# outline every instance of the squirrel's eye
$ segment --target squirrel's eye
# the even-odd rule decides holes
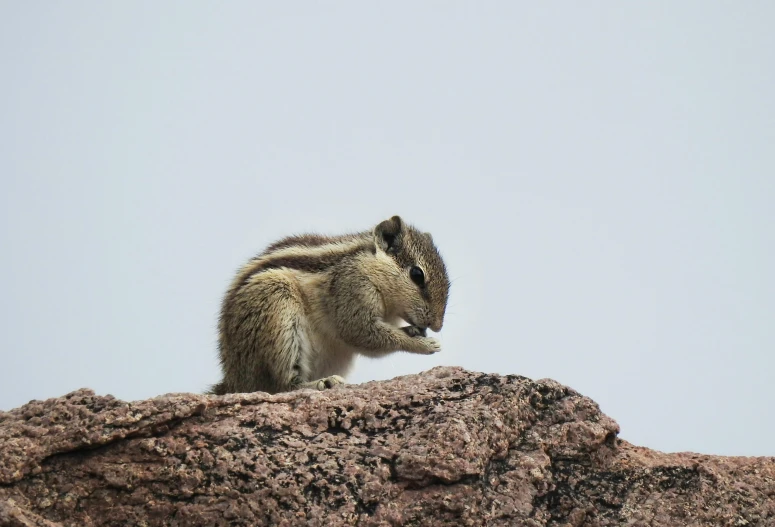
[[[409,272],[411,280],[421,287],[425,285],[425,278],[424,273],[421,268],[417,267],[418,266],[414,266],[410,268]]]

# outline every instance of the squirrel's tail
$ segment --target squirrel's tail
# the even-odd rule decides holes
[[[227,393],[226,388],[223,381],[218,383],[211,386],[204,394],[217,395],[224,395]]]

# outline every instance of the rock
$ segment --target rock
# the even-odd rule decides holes
[[[602,413],[595,402],[553,381],[473,373],[457,368],[436,368],[423,374],[317,392],[303,391],[274,395],[260,393],[217,396],[174,394],[128,403],[82,389],[60,398],[32,402],[0,416],[0,526],[189,525],[347,525],[378,526],[406,525],[647,526],[775,526],[775,458],[736,458],[689,454],[665,454],[632,445],[618,438],[618,424]]]

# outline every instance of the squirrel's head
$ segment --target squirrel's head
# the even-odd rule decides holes
[[[430,328],[437,332],[442,328],[449,290],[449,281],[445,265],[429,233],[425,233],[407,224],[397,215],[378,224],[373,231],[377,251],[383,253],[394,262],[388,284],[382,284],[387,290],[386,302],[390,303],[389,309],[412,325],[421,329]]]

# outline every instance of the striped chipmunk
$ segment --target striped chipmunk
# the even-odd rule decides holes
[[[427,327],[437,332],[442,328],[449,291],[449,281],[445,265],[430,235],[406,223],[398,216],[394,216],[369,231],[332,237],[311,234],[292,236],[274,243],[240,269],[223,299],[219,325],[220,335],[219,350],[223,379],[209,393],[220,394],[260,391],[274,393],[303,388],[323,390],[342,383],[357,353],[371,357],[380,357],[399,350],[421,354],[432,354],[441,350],[439,341],[426,335]]]

